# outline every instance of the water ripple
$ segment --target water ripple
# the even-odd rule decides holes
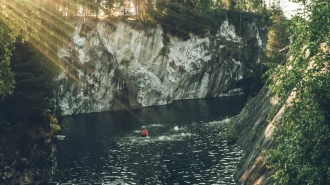
[[[227,141],[220,137],[219,133],[225,131],[225,124],[229,122],[231,118],[219,119],[217,120],[215,115],[211,117],[209,114],[214,112],[213,109],[208,112],[204,110],[197,109],[187,113],[185,106],[184,108],[189,117],[179,121],[176,111],[167,114],[165,108],[158,112],[165,114],[156,116],[151,113],[152,109],[147,109],[146,115],[151,117],[148,122],[146,116],[141,116],[145,122],[139,121],[131,121],[131,124],[127,124],[123,128],[122,121],[128,122],[137,118],[135,116],[126,120],[127,114],[115,113],[118,118],[114,119],[104,114],[94,115],[86,115],[81,117],[68,117],[70,124],[74,123],[77,125],[66,127],[65,121],[62,126],[64,135],[68,135],[63,142],[58,143],[58,152],[57,156],[59,169],[54,180],[64,183],[73,184],[85,183],[116,184],[147,184],[156,185],[176,184],[180,185],[185,184],[235,184],[233,175],[237,164],[244,152],[236,145],[229,145]],[[143,124],[148,130],[150,138],[139,137],[141,130]],[[196,112],[206,113],[205,119],[197,119],[191,116],[197,114]],[[149,122],[153,122],[155,124],[145,124]],[[158,118],[162,117],[163,121]]]

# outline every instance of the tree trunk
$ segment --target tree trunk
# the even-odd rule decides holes
[[[99,8],[100,0],[97,0],[96,3],[96,20],[98,20],[98,16]]]

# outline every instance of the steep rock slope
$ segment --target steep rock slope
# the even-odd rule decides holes
[[[266,28],[257,28],[257,19],[252,19],[242,24],[242,37],[236,34],[234,26],[226,19],[219,28],[216,34],[203,38],[192,35],[190,39],[185,41],[169,35],[164,36],[163,28],[159,25],[154,28],[147,28],[134,25],[127,21],[120,21],[114,24],[103,22],[98,22],[96,27],[83,35],[81,30],[85,25],[81,22],[77,23],[71,42],[59,52],[59,56],[65,61],[66,69],[57,79],[58,88],[56,92],[57,110],[61,115],[69,115],[83,113],[96,112],[157,105],[162,105],[170,103],[174,100],[226,96],[230,95],[243,94],[245,81],[250,81],[260,75],[260,67],[258,55],[266,43]]]
[[[268,168],[265,151],[275,146],[275,143],[273,138],[274,126],[274,121],[278,122],[283,114],[284,108],[280,106],[275,98],[270,99],[268,87],[264,86],[255,98],[252,99],[244,108],[235,120],[233,124],[233,129],[239,136],[237,143],[244,148],[245,154],[240,163],[234,176],[234,178],[239,184],[246,185],[255,184],[253,185],[270,184],[275,184],[270,177],[275,172]]]

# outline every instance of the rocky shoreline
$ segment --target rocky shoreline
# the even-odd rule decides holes
[[[18,185],[30,183],[40,184],[44,184],[49,181],[51,181],[55,173],[57,167],[56,158],[56,145],[55,147],[56,139],[54,136],[37,136],[38,132],[37,132],[19,127],[15,128],[8,129],[0,134],[0,184],[9,185]]]

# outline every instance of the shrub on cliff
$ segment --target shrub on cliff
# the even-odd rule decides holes
[[[235,144],[238,138],[239,138],[238,134],[234,131],[232,127],[234,119],[235,118],[231,118],[228,122],[226,122],[224,129],[224,131],[220,133],[219,132],[219,137],[227,141],[229,145]]]

